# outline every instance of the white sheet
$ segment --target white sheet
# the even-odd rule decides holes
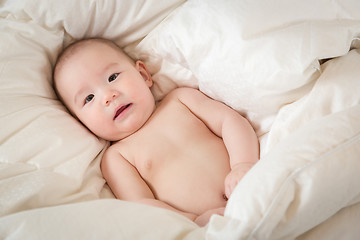
[[[360,2],[355,0],[339,1],[322,0],[314,2],[309,0],[300,1],[204,1],[190,0],[173,12],[182,1],[167,1],[161,4],[150,1],[90,1],[84,0],[63,2],[35,0],[25,1],[11,0],[4,2],[0,9],[0,29],[2,33],[0,40],[0,124],[7,127],[0,130],[0,238],[25,239],[71,238],[75,237],[87,239],[91,235],[102,239],[123,238],[171,239],[175,238],[200,239],[292,239],[298,236],[302,239],[321,238],[340,234],[345,221],[349,237],[357,233],[360,195],[359,172],[360,131],[359,86],[358,82],[360,58],[357,51],[348,52],[351,44],[355,47],[360,31]],[[156,80],[155,94],[159,99],[172,88],[182,85],[197,87],[216,99],[222,100],[251,119],[259,136],[268,138],[262,145],[262,158],[237,187],[227,206],[225,217],[215,216],[206,228],[198,228],[194,223],[172,212],[115,200],[102,200],[114,197],[104,183],[99,167],[99,160],[108,143],[93,136],[80,124],[71,117],[57,99],[52,88],[51,69],[61,48],[73,39],[101,35],[115,41],[133,56],[144,58]],[[347,55],[330,61],[320,68],[317,59]]]

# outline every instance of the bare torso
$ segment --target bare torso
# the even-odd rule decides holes
[[[182,211],[198,214],[205,212],[207,210],[226,206],[226,201],[224,198],[224,181],[226,176],[230,171],[229,157],[222,139],[209,130],[205,124],[200,120],[184,105],[178,100],[173,97],[166,97],[159,105],[151,117],[143,127],[135,133],[113,145],[121,154],[125,158],[134,166],[152,191],[156,199],[160,200]]]

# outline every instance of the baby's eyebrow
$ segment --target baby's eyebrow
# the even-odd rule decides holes
[[[112,62],[114,63],[111,63],[104,67],[101,72],[106,73],[111,69],[117,66],[118,64],[116,62]]]

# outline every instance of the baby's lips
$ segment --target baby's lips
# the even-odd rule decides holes
[[[115,111],[114,118],[113,117],[114,121],[124,110],[128,108],[131,104],[125,104],[127,105],[123,105],[116,109],[118,110]]]

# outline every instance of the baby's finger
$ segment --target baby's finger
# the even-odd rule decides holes
[[[228,178],[226,182],[225,189],[225,193],[227,198],[229,199],[230,196],[234,188],[234,179],[232,178]]]
[[[229,199],[231,192],[229,185],[230,184],[226,184],[225,187],[225,195],[227,199]]]
[[[230,196],[238,184],[239,183],[239,179],[233,179],[232,184],[230,186]]]
[[[232,185],[233,187],[233,179],[231,178],[226,179],[228,180],[226,183],[225,189],[225,193],[228,200],[229,199],[233,189]]]

